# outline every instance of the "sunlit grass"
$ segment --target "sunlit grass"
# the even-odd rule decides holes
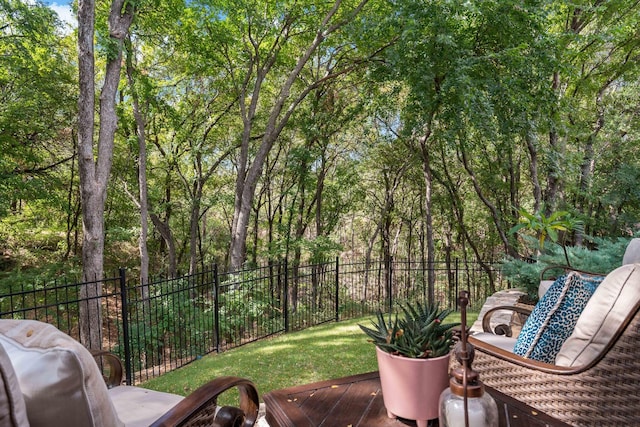
[[[322,325],[308,329],[263,340],[221,353],[208,355],[188,365],[148,381],[141,386],[151,389],[184,395],[188,394],[213,378],[230,375],[247,378],[253,381],[261,395],[273,390],[318,381],[358,374],[376,370],[377,366],[374,348],[357,324],[370,325],[372,317],[366,317]],[[460,318],[459,313],[453,313],[446,321],[458,322]],[[477,313],[468,313],[468,324],[471,325],[477,317]]]

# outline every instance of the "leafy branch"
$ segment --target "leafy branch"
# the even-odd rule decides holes
[[[547,239],[557,244],[561,234],[563,239],[560,242],[563,249],[567,265],[571,266],[566,248],[565,241],[566,233],[574,231],[583,232],[583,222],[577,218],[572,216],[570,212],[566,211],[556,211],[547,216],[544,212],[544,207],[533,213],[531,213],[522,207],[518,210],[520,217],[519,223],[510,230],[510,233],[517,233],[521,230],[528,230],[534,232],[538,241],[538,248],[540,252],[544,251],[544,246]]]

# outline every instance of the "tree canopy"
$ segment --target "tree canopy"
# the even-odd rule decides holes
[[[354,257],[419,257],[427,261],[452,256],[497,260],[506,256],[527,257],[533,254],[516,232],[523,211],[544,219],[562,211],[584,226],[565,232],[561,242],[574,245],[591,245],[590,237],[633,236],[640,222],[639,159],[640,65],[640,3],[629,0],[602,1],[426,0],[336,0],[327,2],[254,0],[140,1],[135,3],[98,1],[95,8],[95,38],[83,34],[81,18],[76,32],[64,32],[55,14],[43,4],[16,0],[0,0],[0,266],[6,272],[48,265],[82,266],[89,231],[82,224],[91,209],[103,215],[104,267],[124,266],[173,274],[215,262],[234,268],[284,257],[296,260],[323,260],[341,253]],[[87,165],[113,162],[104,182],[104,205],[85,199]],[[95,48],[95,80],[83,82],[81,37]],[[105,103],[104,88],[112,83],[113,118],[93,104],[77,104],[89,95]],[[110,140],[105,131],[113,132],[112,153],[86,152],[86,138]],[[115,16],[131,18],[131,25],[114,32]]]

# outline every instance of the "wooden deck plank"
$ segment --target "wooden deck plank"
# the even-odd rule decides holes
[[[346,426],[351,425],[354,427],[359,426],[361,419],[376,396],[379,392],[379,387],[374,381],[361,381],[352,383],[337,385],[331,391],[343,390],[340,399],[336,400],[334,407],[329,411],[325,411],[325,416],[322,423],[317,425],[321,427],[338,426],[342,425]]]
[[[415,421],[388,418],[383,399],[377,371],[370,373],[293,387],[265,394],[266,418],[271,427],[392,427],[415,426]],[[491,389],[486,388],[497,401],[500,415],[500,427],[567,427],[568,425],[552,418],[510,397]],[[432,420],[430,425],[437,427],[437,420]]]

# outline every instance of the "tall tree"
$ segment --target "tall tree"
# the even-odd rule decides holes
[[[235,205],[231,232],[230,269],[238,269],[246,258],[246,241],[251,210],[257,183],[262,171],[266,157],[297,107],[311,91],[321,83],[346,72],[353,62],[343,63],[339,54],[342,48],[336,45],[334,52],[324,59],[332,65],[326,67],[327,73],[316,81],[304,82],[297,80],[303,69],[323,42],[353,20],[366,4],[368,0],[353,2],[337,0],[326,4],[316,5],[312,8],[305,3],[295,4],[288,10],[281,10],[275,5],[266,3],[260,7],[239,2],[238,9],[234,14],[238,20],[240,14],[246,18],[239,21],[245,30],[242,35],[244,46],[242,51],[247,55],[241,59],[245,70],[236,69],[237,58],[228,57],[229,71],[234,77],[243,127],[235,190]],[[267,120],[258,131],[258,115],[261,98],[265,93],[265,83],[272,74],[273,83],[280,81],[279,86],[269,89],[276,94],[269,102],[270,106],[262,114]],[[287,51],[296,45],[302,53],[294,62],[286,58]],[[259,147],[252,149],[252,141],[256,134],[261,135]],[[287,68],[279,70],[282,79],[276,77],[274,67],[285,63]]]
[[[144,111],[141,109],[140,100],[136,86],[134,62],[133,57],[135,55],[130,35],[128,35],[125,41],[126,51],[126,75],[132,99],[132,107],[135,125],[135,132],[138,143],[137,169],[138,181],[138,196],[130,194],[131,199],[140,211],[140,234],[138,243],[140,255],[140,281],[142,297],[145,299],[149,299],[149,255],[147,242],[149,210],[148,203],[147,164],[146,133],[147,120]]]
[[[108,20],[108,36],[105,40],[106,62],[104,79],[100,93],[98,135],[97,148],[94,143],[95,109],[95,94],[94,90],[96,82],[94,44],[96,19],[95,10],[95,0],[80,0],[78,4],[78,68],[79,73],[78,126],[78,151],[82,208],[83,236],[82,258],[83,280],[86,284],[81,288],[80,297],[84,302],[81,306],[80,335],[82,343],[90,348],[101,348],[101,307],[99,297],[102,292],[100,281],[103,277],[105,232],[104,225],[104,213],[108,182],[113,158],[115,132],[117,127],[116,96],[120,80],[123,45],[134,16],[134,3],[123,0],[112,0]]]

